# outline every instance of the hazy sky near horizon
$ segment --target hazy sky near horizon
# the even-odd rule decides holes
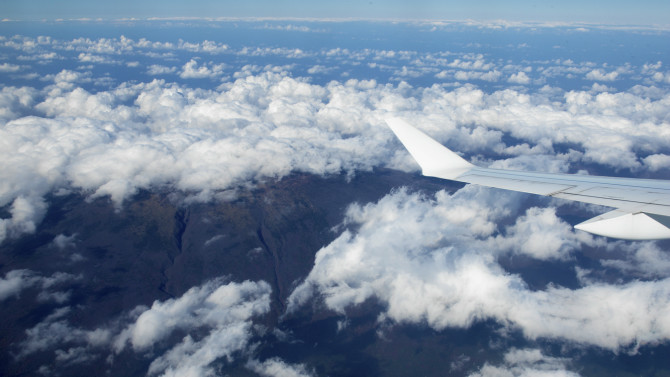
[[[138,18],[161,17],[265,17],[394,19],[495,20],[553,22],[580,22],[606,24],[651,25],[667,25],[670,14],[670,2],[663,0],[610,0],[580,1],[576,0],[552,1],[528,0],[499,1],[489,0],[475,0],[467,2],[451,0],[425,0],[409,1],[405,0],[333,1],[283,0],[222,1],[206,0],[181,1],[175,0],[120,0],[113,2],[93,2],[85,0],[6,0],[0,7],[0,18],[15,20],[31,20],[68,18],[99,18],[108,19],[134,17]]]

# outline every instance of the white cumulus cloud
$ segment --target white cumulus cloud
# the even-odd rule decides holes
[[[179,75],[182,78],[188,79],[197,78],[195,79],[204,78],[214,78],[222,75],[226,64],[220,63],[221,64],[207,63],[200,65],[195,59],[191,59],[190,61],[184,64]]]
[[[250,360],[246,365],[247,368],[264,377],[307,377],[315,375],[315,374],[309,371],[304,364],[299,364],[295,365],[289,364],[278,358],[272,358],[262,362],[255,360]]]
[[[353,80],[318,85],[280,73],[267,72],[277,67],[248,66],[236,81],[221,84],[217,90],[196,89],[159,80],[136,84],[122,84],[109,90],[92,93],[77,86],[92,80],[91,74],[65,70],[47,78],[55,83],[40,91],[33,88],[4,88],[0,94],[0,117],[6,123],[0,130],[0,206],[9,206],[10,218],[0,219],[0,239],[32,231],[39,223],[47,205],[42,198],[53,189],[72,188],[93,196],[110,196],[117,206],[140,189],[169,186],[209,201],[217,192],[258,180],[279,178],[296,171],[322,175],[367,171],[382,166],[412,171],[418,168],[386,127],[383,119],[399,115],[457,150],[470,155],[500,153],[515,163],[514,168],[531,168],[540,161],[558,160],[566,172],[572,162],[595,163],[617,168],[658,170],[664,164],[662,154],[669,142],[667,94],[650,98],[643,94],[548,90],[531,95],[509,89],[487,93],[469,85],[454,89],[442,87],[414,88],[403,82],[395,86],[380,84],[373,80]],[[184,70],[207,77],[221,73],[219,65],[191,60]],[[555,145],[573,145],[564,155],[556,155]],[[506,145],[502,137],[506,134],[524,142]],[[640,161],[637,151],[644,151],[649,157]],[[511,160],[532,153],[534,158]],[[556,102],[556,94],[564,98]]]
[[[10,73],[17,72],[22,68],[18,65],[7,63],[3,63],[1,64],[0,65],[0,72],[6,73]]]
[[[565,369],[569,362],[567,359],[552,357],[544,355],[540,350],[534,349],[513,349],[504,354],[504,361],[502,365],[496,366],[487,363],[477,372],[469,375],[472,377],[572,377],[579,377],[578,373]]]
[[[597,81],[612,81],[616,80],[619,74],[618,72],[614,71],[607,73],[600,69],[594,69],[587,73],[586,76],[587,79]]]
[[[83,329],[73,325],[68,318],[81,309],[64,307],[56,310],[36,326],[26,331],[26,338],[19,345],[21,358],[36,352],[54,350],[55,362],[61,365],[89,362],[104,355],[117,354],[129,346],[133,352],[153,358],[148,370],[148,375],[174,376],[179,375],[208,376],[213,373],[213,363],[218,360],[230,362],[238,357],[250,357],[253,350],[250,338],[262,332],[261,328],[254,327],[254,320],[269,312],[271,288],[268,283],[247,281],[226,283],[221,279],[216,279],[190,289],[178,298],[154,302],[150,308],[140,306],[116,319],[110,319],[108,324],[92,330]],[[305,376],[310,375],[303,365],[290,365],[277,358],[259,362],[250,358],[246,367],[263,375],[275,375],[283,373],[288,376]],[[187,333],[183,339],[166,350],[161,342],[177,331]],[[18,271],[6,277],[7,286],[16,286],[15,280],[24,280],[33,275],[24,271]],[[0,280],[0,292],[14,293],[15,288],[2,289],[5,280]],[[43,278],[45,285],[47,280],[56,283],[53,278]],[[157,355],[156,349],[164,349]],[[108,358],[108,362],[113,363],[113,358]]]
[[[559,339],[616,351],[626,347],[664,342],[670,338],[670,279],[622,284],[592,283],[576,289],[550,286],[543,290],[530,290],[520,276],[507,274],[496,261],[494,236],[495,226],[506,216],[504,203],[491,206],[487,202],[502,198],[485,190],[470,198],[467,191],[452,196],[440,191],[433,199],[399,191],[365,207],[353,206],[349,209],[346,221],[357,229],[347,231],[316,254],[314,269],[289,297],[289,313],[315,297],[321,297],[328,308],[344,314],[351,307],[373,298],[381,301],[385,308],[378,318],[397,323],[425,323],[437,330],[449,327],[463,328],[484,320],[494,320],[513,329],[519,329],[529,339]],[[532,230],[522,235],[517,233],[527,221],[521,218],[507,236],[519,237],[520,252],[544,258],[558,255],[567,240],[580,244],[569,227],[557,225],[559,236],[544,236],[544,245],[533,238],[543,233]],[[537,217],[541,224],[545,218],[554,223],[552,212],[531,210],[528,215]]]
[[[511,75],[508,80],[509,83],[525,85],[530,83],[530,79],[526,73],[522,71],[516,73]]]

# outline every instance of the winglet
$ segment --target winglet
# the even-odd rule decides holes
[[[447,179],[454,179],[474,167],[474,166],[424,133],[413,127],[403,120],[398,118],[386,119],[387,124],[421,167],[423,175]]]
[[[598,235],[623,239],[632,240],[666,239],[670,237],[670,229],[664,224],[665,220],[669,220],[667,216],[642,213],[629,213],[617,210],[614,210],[581,223],[574,226],[574,228]]]

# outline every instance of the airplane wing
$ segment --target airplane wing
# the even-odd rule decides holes
[[[427,135],[400,119],[395,118],[385,121],[421,167],[423,175],[468,183],[589,203],[612,207],[616,209],[576,225],[575,228],[592,233],[609,237],[633,240],[645,240],[670,238],[670,181],[658,180],[531,172],[496,169],[478,167],[468,162]]]

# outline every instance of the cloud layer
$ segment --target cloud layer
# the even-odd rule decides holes
[[[388,195],[377,203],[364,206],[354,205],[349,209],[346,222],[353,230],[347,230],[332,243],[317,252],[314,268],[302,284],[298,286],[289,298],[289,313],[319,296],[327,308],[346,315],[347,309],[371,299],[379,300],[385,308],[378,320],[396,323],[425,323],[437,330],[448,328],[468,328],[474,323],[491,319],[512,330],[518,329],[529,339],[558,339],[617,351],[641,345],[662,343],[670,339],[670,279],[651,281],[635,281],[625,284],[588,283],[577,289],[549,286],[543,290],[531,290],[520,276],[506,272],[498,262],[498,257],[509,247],[512,253],[528,255],[539,259],[568,257],[571,250],[594,244],[594,239],[582,233],[576,234],[549,210],[530,209],[513,225],[498,230],[502,235],[492,236],[493,230],[506,216],[504,203],[512,200],[484,190],[463,189],[452,195],[439,191],[433,199],[402,191]],[[518,231],[528,224],[534,224],[534,231]]]
[[[147,357],[152,360],[147,371],[147,375],[176,376],[211,376],[217,365],[233,362],[238,359],[246,360],[246,368],[264,376],[309,376],[313,374],[303,365],[293,365],[275,357],[262,361],[254,357],[254,346],[252,339],[264,333],[264,327],[255,325],[255,321],[269,312],[271,289],[267,283],[246,281],[238,283],[216,279],[190,289],[178,298],[162,301],[155,301],[150,308],[139,306],[93,330],[82,329],[68,321],[80,308],[63,307],[56,310],[36,326],[26,330],[26,339],[20,343],[17,358],[21,359],[37,352],[52,351],[55,368],[76,364],[89,363],[108,355],[107,364],[113,368],[115,359],[123,352],[132,352],[141,357]],[[25,272],[17,271],[0,281],[5,286]],[[186,334],[180,341],[174,343],[165,341],[175,333]],[[49,367],[45,366],[40,371],[49,374]]]
[[[4,91],[2,114],[6,117],[0,132],[0,155],[4,165],[0,179],[0,205],[10,205],[11,217],[0,221],[0,239],[32,232],[46,211],[43,195],[58,189],[84,190],[93,197],[108,196],[118,205],[141,188],[169,187],[189,193],[198,200],[208,200],[214,193],[268,178],[280,178],[295,171],[323,175],[367,171],[380,166],[413,171],[416,166],[385,127],[384,118],[401,116],[454,148],[471,155],[498,156],[517,168],[568,171],[571,163],[596,163],[619,169],[656,172],[667,167],[668,124],[666,118],[668,95],[657,100],[631,93],[564,92],[562,102],[551,101],[556,91],[543,92],[532,96],[510,89],[489,94],[470,86],[452,89],[442,87],[414,88],[402,83],[396,86],[354,80],[317,85],[279,73],[252,74],[220,86],[218,90],[195,89],[158,80],[140,84],[123,84],[111,90],[91,93],[77,86],[88,77],[76,72],[64,71],[53,77],[54,84],[41,91],[30,88],[14,88]],[[211,67],[192,61],[194,72],[213,72]],[[31,104],[39,114],[24,116]],[[505,142],[503,135],[511,135],[515,139]],[[550,166],[558,161],[562,166]]]

